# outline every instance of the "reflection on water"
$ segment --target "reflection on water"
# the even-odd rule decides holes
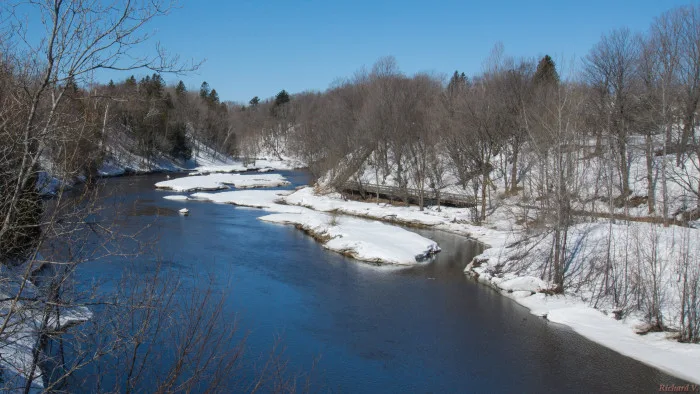
[[[160,207],[152,205],[152,202],[148,202],[148,199],[143,201],[137,201],[134,206],[132,210],[126,215],[131,216],[174,216],[180,214],[174,209],[164,207]]]
[[[455,235],[428,230],[413,230],[437,241],[443,250],[432,260],[414,267],[391,269],[360,263],[327,250],[294,227],[261,222],[262,211],[209,203],[169,201],[161,197],[174,193],[153,190],[153,184],[165,178],[165,174],[111,179],[106,181],[117,200],[132,208],[119,215],[119,225],[127,231],[148,226],[139,237],[155,242],[162,266],[196,285],[199,281],[227,290],[226,309],[239,317],[243,329],[248,331],[248,353],[254,358],[267,353],[280,335],[291,371],[306,371],[315,359],[319,360],[314,376],[316,387],[342,392],[474,392],[643,391],[656,390],[659,384],[680,381],[595,344],[566,329],[547,323],[498,293],[464,277],[463,268],[484,246]],[[114,259],[83,266],[79,274],[83,280],[117,276],[125,261]],[[144,270],[152,269],[155,254],[142,256],[134,264]],[[301,172],[287,172],[293,187],[307,182],[307,176]],[[172,214],[185,205],[192,212],[188,218]]]

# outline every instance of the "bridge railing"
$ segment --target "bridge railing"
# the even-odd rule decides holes
[[[370,194],[378,192],[380,195],[393,196],[399,198],[408,195],[408,197],[414,200],[418,200],[420,193],[419,189],[409,188],[404,189],[394,186],[370,184],[360,184],[356,182],[346,182],[343,186],[344,190],[358,191],[362,190]],[[474,197],[461,194],[440,192],[440,202],[447,205],[453,205],[463,207],[469,207],[476,206],[477,202]],[[437,200],[437,194],[434,190],[426,188],[423,192],[424,200]]]

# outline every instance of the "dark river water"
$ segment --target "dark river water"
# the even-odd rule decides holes
[[[184,278],[204,278],[227,291],[224,310],[236,314],[241,330],[247,333],[246,355],[250,358],[264,357],[278,340],[283,347],[288,371],[302,373],[313,368],[311,391],[357,393],[557,392],[656,392],[660,384],[679,383],[681,381],[584,339],[568,329],[529,314],[527,310],[493,290],[466,278],[462,269],[483,247],[462,237],[434,231],[417,231],[437,241],[444,250],[432,261],[406,269],[381,269],[332,253],[292,226],[272,224],[256,220],[266,212],[210,203],[169,201],[161,197],[174,193],[154,190],[153,184],[166,178],[164,174],[112,178],[104,181],[112,199],[130,208],[116,219],[123,230],[151,226],[140,236],[156,240],[156,250],[168,271]],[[83,265],[77,276],[84,282],[95,280],[106,282],[102,291],[112,290],[126,260],[113,258]],[[296,187],[309,181],[304,172],[282,172]],[[187,218],[174,213],[185,205],[192,212]],[[145,270],[155,256],[141,255]]]

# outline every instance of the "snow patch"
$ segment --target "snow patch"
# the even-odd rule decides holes
[[[441,251],[436,242],[398,227],[375,221],[370,221],[344,216],[339,217],[323,213],[308,211],[300,214],[274,214],[261,217],[262,221],[285,224],[294,224],[323,242],[325,248],[347,255],[362,261],[403,265],[413,265],[435,253]]]
[[[240,189],[245,188],[270,187],[284,186],[290,184],[281,174],[268,174],[250,175],[217,173],[215,174],[183,177],[175,179],[159,182],[155,184],[156,188],[164,189],[168,189],[179,192],[184,192],[200,190],[213,190],[228,189],[230,185]]]

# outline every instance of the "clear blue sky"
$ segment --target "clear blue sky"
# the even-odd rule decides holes
[[[515,57],[551,55],[556,58],[582,58],[602,34],[618,27],[626,26],[636,31],[645,31],[653,18],[668,9],[694,1],[656,0],[619,1],[614,0],[540,1],[434,1],[298,0],[294,1],[252,0],[182,0],[180,8],[167,17],[155,21],[151,27],[157,30],[155,38],[169,50],[186,58],[207,59],[199,71],[182,77],[166,75],[165,80],[171,83],[183,78],[188,88],[198,89],[204,79],[218,92],[222,100],[247,101],[254,96],[271,97],[283,88],[292,93],[307,90],[325,90],[335,78],[349,76],[363,65],[369,68],[380,57],[393,54],[403,72],[410,74],[421,71],[432,71],[449,75],[457,69],[470,75],[478,72],[494,44],[499,41],[504,44],[506,53]]]

